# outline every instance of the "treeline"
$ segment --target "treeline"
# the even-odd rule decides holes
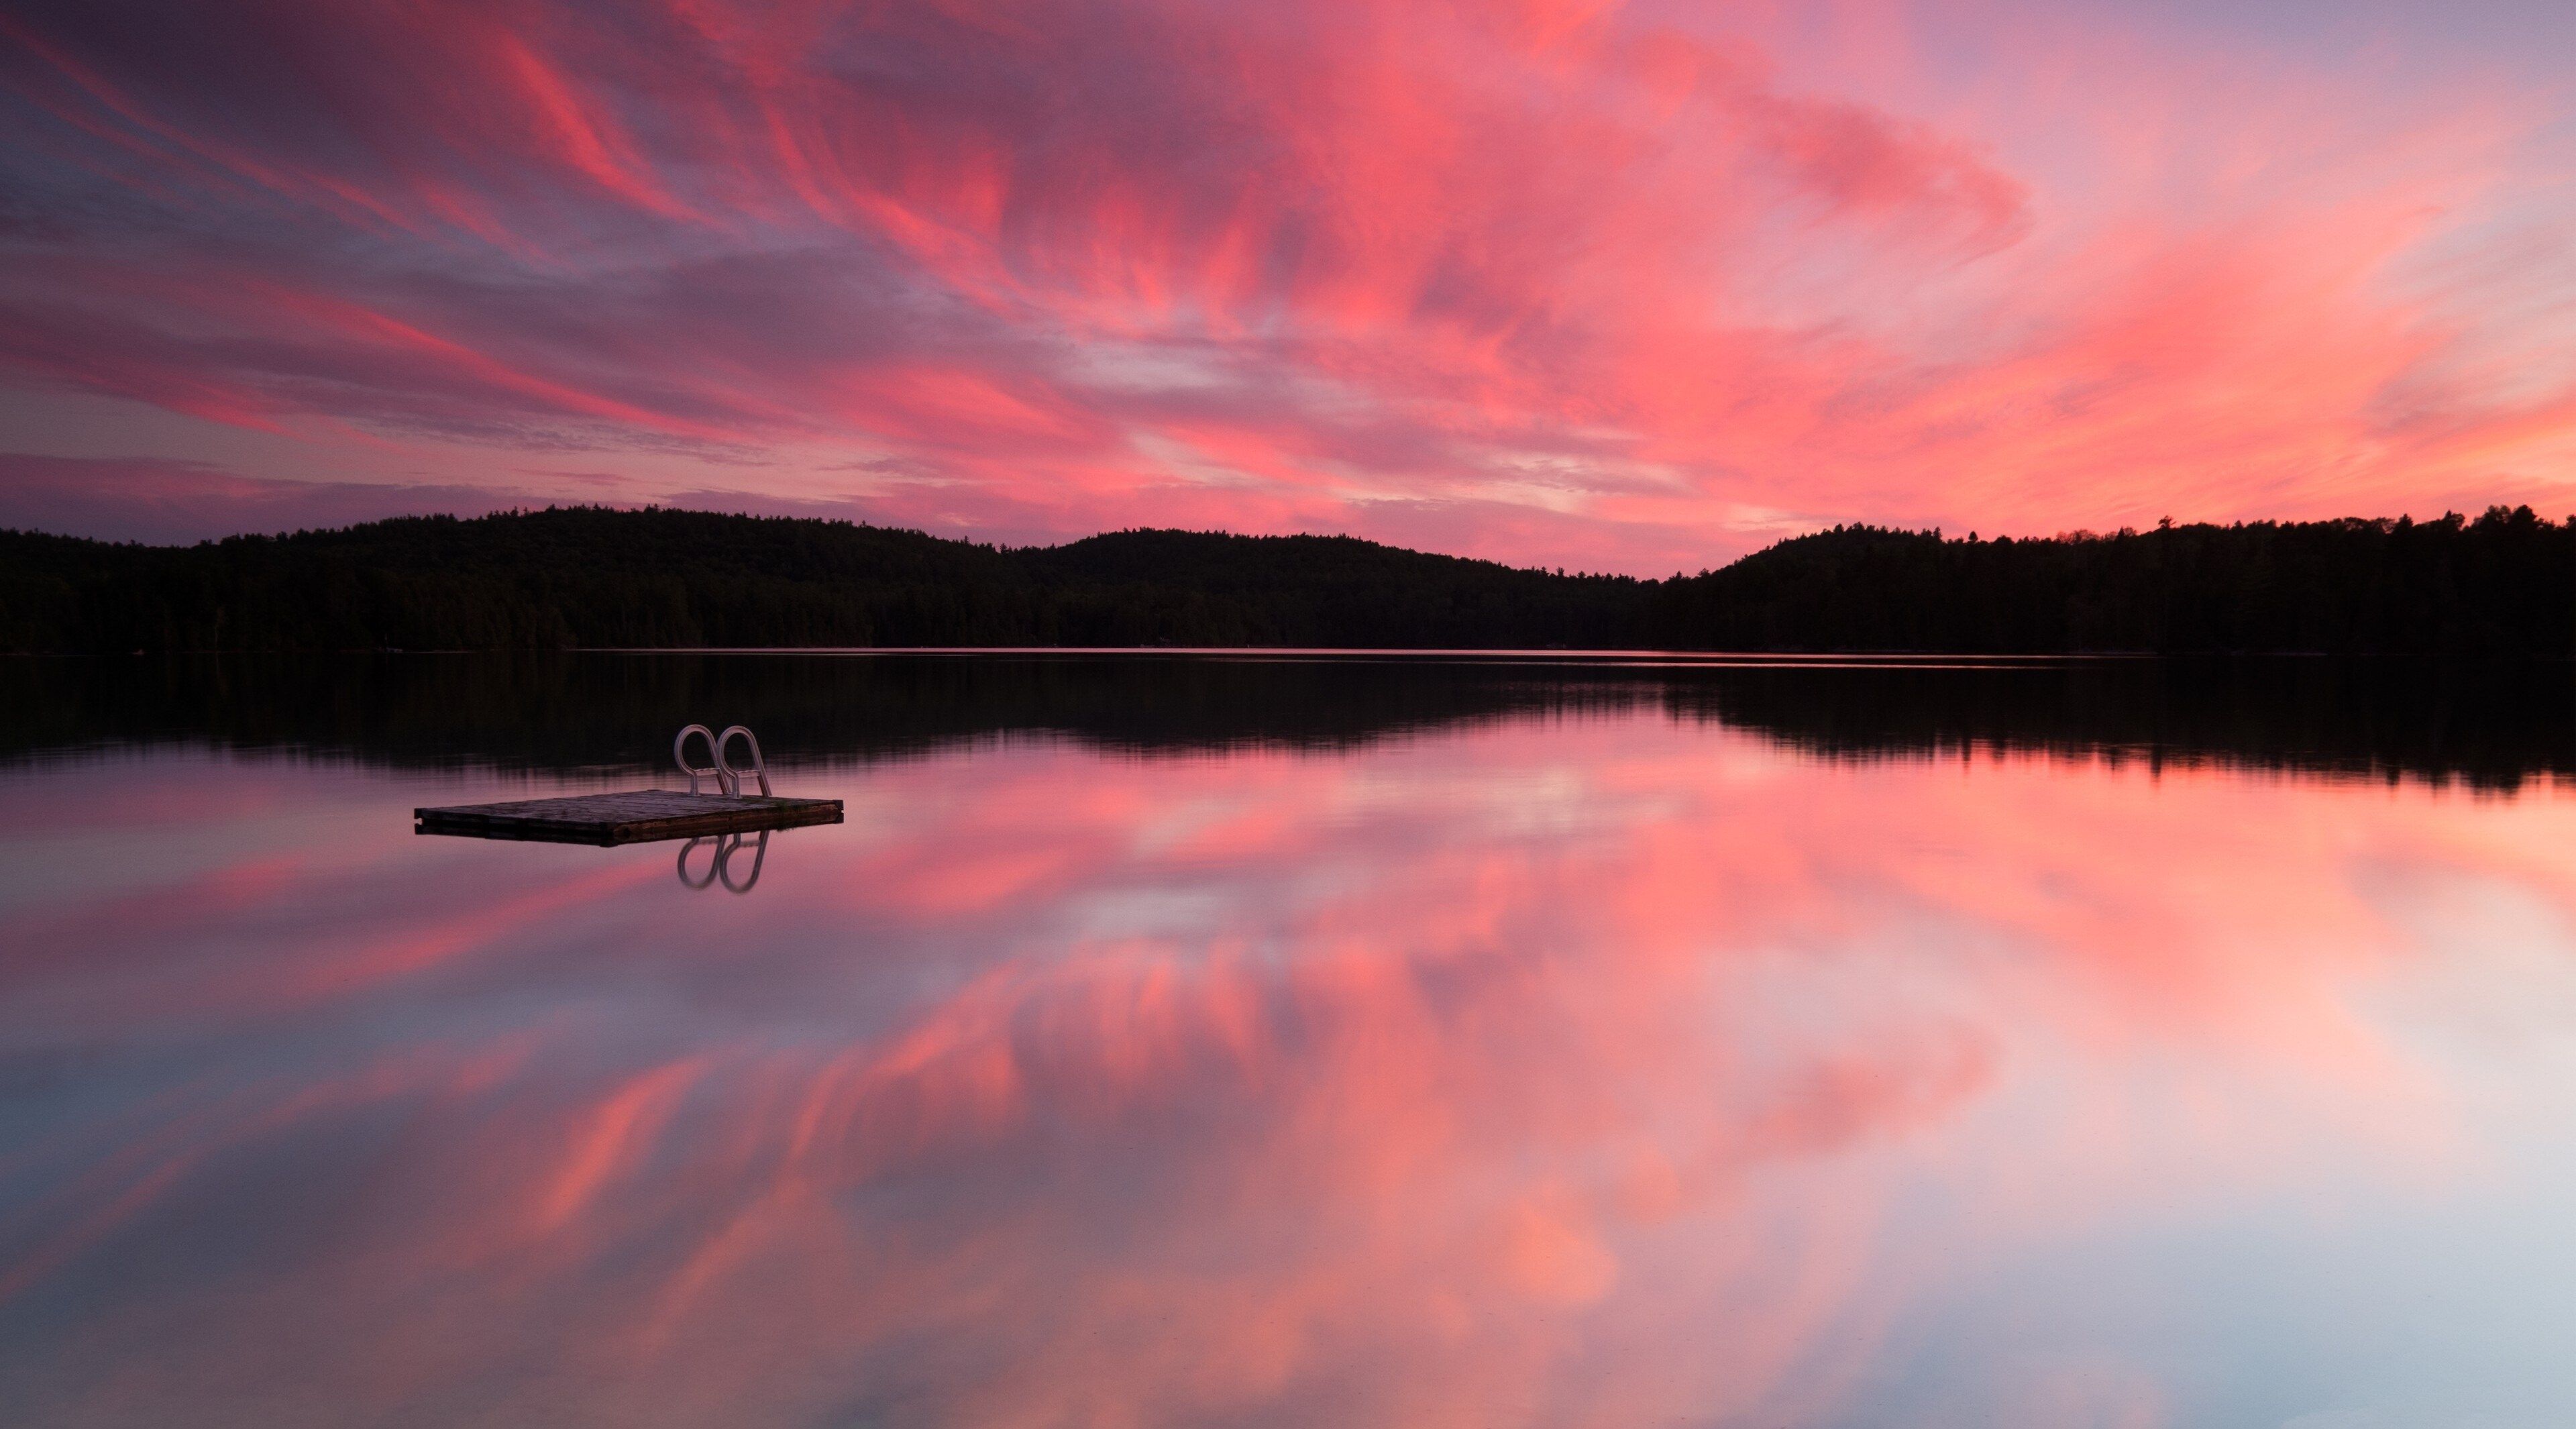
[[[1610,644],[1632,633],[1640,583],[1622,576],[1561,576],[1327,536],[1252,537],[1172,531],[1125,531],[1049,548],[1008,549],[850,523],[661,510],[566,508],[463,519],[411,517],[340,529],[159,548],[0,532],[0,647],[22,651],[134,651],[1054,645],[1329,645],[1401,648]]]
[[[2564,656],[2576,653],[2576,526],[2498,507],[2475,519],[2213,524],[1993,542],[1857,525],[1788,540],[1715,571],[1663,581],[1521,569],[1340,538],[1127,530],[1051,548],[1005,548],[840,522],[660,510],[552,509],[464,520],[432,516],[167,549],[0,531],[0,649],[23,652],[888,646],[1305,646],[1371,648],[1626,648],[1931,652],[2340,652]]]
[[[1669,583],[1652,600],[1654,642],[1698,648],[2010,653],[2099,652],[2308,652],[2566,656],[2576,653],[2576,521],[2550,523],[2526,506],[2420,523],[2407,519],[2171,526],[2151,530],[1992,542],[1855,525],[1784,541],[1718,571]]]

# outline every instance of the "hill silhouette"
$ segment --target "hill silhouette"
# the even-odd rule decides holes
[[[1717,570],[1660,581],[1526,569],[1337,537],[1124,530],[1053,547],[1007,548],[844,522],[649,509],[557,508],[476,518],[420,517],[177,548],[0,531],[0,649],[22,652],[882,646],[1297,646],[1395,649],[1636,648],[1908,652],[2257,651],[2568,656],[2576,653],[2576,526],[2498,506],[2477,518],[2178,526],[2142,532],[1993,541],[1854,525],[1785,541]]]
[[[1244,536],[1173,531],[1120,531],[1057,547],[1014,550],[850,523],[650,509],[565,508],[476,518],[409,517],[341,529],[160,548],[15,532],[0,534],[0,646],[19,651],[471,649],[590,647],[1081,645],[1348,645],[1402,648],[1610,643],[1633,631],[1642,583],[1623,577],[1562,577],[1336,536]]]
[[[2565,656],[2576,652],[2576,519],[2553,524],[2524,507],[2420,523],[2405,519],[2172,526],[2141,532],[1993,541],[1857,526],[1786,540],[1713,573],[1667,583],[1650,602],[1652,642],[1689,648],[2048,653],[2093,651],[2378,653]]]

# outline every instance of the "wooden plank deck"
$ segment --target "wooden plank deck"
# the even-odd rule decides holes
[[[842,822],[841,800],[702,794],[663,790],[643,790],[509,802],[415,809],[415,833],[487,838],[611,845]]]

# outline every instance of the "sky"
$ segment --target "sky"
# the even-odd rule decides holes
[[[409,0],[405,3],[0,0],[0,525],[161,542],[433,512],[581,501],[830,516],[1020,544],[1133,526],[1332,532],[1505,561],[1652,575],[1708,567],[1796,532],[1852,521],[2024,535],[2180,521],[2576,508],[2576,12],[2545,0],[1835,0],[1814,4],[1583,0],[917,0]]]

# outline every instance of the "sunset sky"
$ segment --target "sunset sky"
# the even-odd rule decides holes
[[[1571,0],[788,0],[0,1],[0,524],[159,541],[440,510],[581,501],[837,516],[1018,543],[1137,525],[1341,533],[1516,562],[1668,575],[1842,520],[2027,534],[2175,520],[2394,514],[2517,502],[2576,512],[2576,9],[2561,0],[1879,0],[1802,4]]]

